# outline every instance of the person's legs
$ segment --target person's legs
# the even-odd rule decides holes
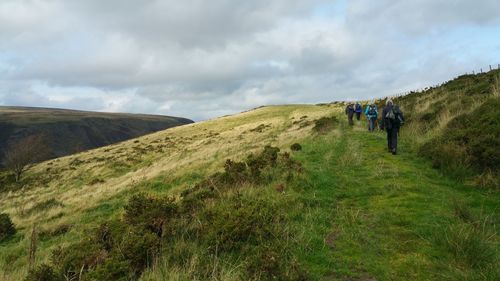
[[[351,113],[348,113],[348,117],[349,125],[354,125],[353,118],[353,113],[349,112]]]
[[[392,152],[392,129],[387,129],[387,137],[388,151],[391,152]]]
[[[396,154],[397,150],[397,142],[399,130],[399,128],[394,128],[390,131],[392,131],[391,135],[392,153],[395,154]]]
[[[356,112],[356,117],[359,122],[361,114],[360,112]]]

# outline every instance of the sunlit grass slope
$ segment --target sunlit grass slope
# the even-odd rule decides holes
[[[429,155],[424,147],[463,146],[466,154],[474,154],[476,144],[461,141],[479,136],[488,140],[499,132],[494,129],[485,134],[470,129],[475,128],[478,109],[485,123],[495,128],[495,105],[498,98],[497,72],[460,78],[439,88],[397,99],[407,114],[407,124],[402,128],[399,154],[394,156],[386,152],[385,133],[367,133],[364,120],[349,128],[343,114],[343,104],[277,106],[260,108],[240,114],[175,128],[111,146],[39,164],[29,169],[23,190],[0,194],[0,211],[10,215],[18,229],[16,236],[0,244],[0,280],[22,280],[28,273],[28,260],[32,229],[38,232],[36,263],[75,280],[265,280],[500,280],[498,225],[500,197],[497,190],[489,187],[497,181],[496,171],[483,171],[471,157],[463,168],[473,180],[466,180],[446,171],[446,165],[437,165],[432,156],[455,157],[438,149]],[[463,127],[460,117],[469,120],[471,125]],[[300,143],[301,150],[290,150],[294,143]]]
[[[95,226],[111,217],[120,215],[121,207],[130,194],[138,190],[149,189],[152,181],[157,181],[163,192],[166,187],[179,191],[221,167],[226,158],[238,159],[266,145],[272,145],[285,148],[293,142],[298,141],[309,136],[313,121],[321,117],[340,112],[337,106],[287,106],[265,107],[234,116],[230,116],[204,122],[178,127],[114,145],[42,163],[31,168],[26,175],[25,185],[22,190],[0,194],[0,210],[11,215],[20,232],[9,244],[1,246],[0,263],[5,280],[17,280],[26,273],[29,238],[33,225],[41,232],[71,226],[70,230],[65,235],[40,243],[37,256],[40,262],[49,260],[50,252],[60,244],[81,239],[83,231],[90,226]],[[189,179],[177,180],[188,175]]]

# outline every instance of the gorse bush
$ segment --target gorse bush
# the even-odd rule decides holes
[[[8,239],[16,234],[16,229],[9,215],[5,213],[0,213],[0,242],[1,242]]]
[[[289,240],[286,217],[278,207],[265,200],[243,193],[243,191],[263,186],[274,181],[282,181],[301,171],[301,165],[292,159],[288,153],[280,153],[278,148],[267,146],[259,153],[250,155],[242,162],[227,160],[222,171],[209,176],[184,192],[179,200],[168,197],[155,197],[142,193],[131,196],[124,208],[123,218],[108,221],[91,230],[87,230],[85,237],[81,242],[54,250],[52,254],[52,267],[45,267],[44,271],[51,271],[56,275],[65,276],[71,280],[125,280],[137,280],[147,268],[156,263],[160,257],[181,268],[193,259],[199,261],[190,270],[193,279],[203,279],[215,278],[217,270],[213,268],[212,258],[217,255],[220,259],[239,257],[245,261],[241,269],[243,279],[294,280],[302,280],[305,275],[287,248],[290,244],[282,242]],[[38,271],[29,273],[28,278],[36,278]]]

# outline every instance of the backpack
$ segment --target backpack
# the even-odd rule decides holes
[[[385,118],[387,119],[394,120],[396,119],[396,114],[393,107],[391,109],[387,111]]]
[[[404,121],[399,110],[399,108],[392,107],[386,114],[385,118],[388,119],[389,119],[390,122],[395,122],[395,123],[400,125],[401,127],[404,123]]]
[[[377,115],[376,106],[374,105],[370,105],[369,107],[368,114],[371,116],[375,116]]]

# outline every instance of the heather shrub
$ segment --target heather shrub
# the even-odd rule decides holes
[[[89,271],[94,269],[105,261],[109,254],[106,250],[102,249],[96,241],[91,237],[87,237],[82,241],[63,248],[58,248],[52,252],[52,263],[61,273],[70,278],[75,278],[80,275],[81,271],[84,274]]]
[[[39,266],[36,269],[29,271],[28,276],[23,280],[26,281],[63,281],[65,280],[62,275],[57,272],[53,270],[53,268],[47,265],[43,264]]]
[[[171,219],[170,206],[172,202],[168,199],[156,199],[142,195],[137,195],[130,199],[129,204],[125,207],[127,211],[123,221],[113,220],[102,224],[95,230],[87,234],[84,241],[53,251],[53,264],[67,277],[76,278],[81,272],[92,280],[135,280],[140,276],[144,269],[152,264],[158,255],[161,243],[161,237],[163,228],[162,224]],[[145,210],[140,210],[140,206],[144,206]],[[132,220],[131,215],[137,215]]]
[[[258,245],[277,237],[280,222],[284,219],[282,215],[274,209],[266,202],[258,200],[252,200],[240,198],[233,198],[235,199],[220,202],[211,208],[205,210],[201,216],[203,227],[202,231],[204,239],[212,250],[227,251],[240,250],[244,247],[248,247]]]
[[[125,206],[122,219],[110,220],[87,232],[81,242],[54,250],[52,262],[56,271],[71,279],[94,280],[137,280],[145,270],[157,262],[160,256],[179,267],[185,266],[185,262],[196,259],[198,263],[192,268],[192,276],[202,280],[214,276],[211,257],[221,255],[220,259],[238,256],[248,260],[242,270],[250,279],[271,278],[278,280],[299,280],[290,277],[298,275],[295,265],[281,240],[286,236],[286,216],[280,212],[280,208],[267,199],[258,199],[254,196],[241,193],[247,188],[256,188],[273,181],[282,181],[301,171],[301,165],[292,159],[288,153],[280,153],[278,148],[267,146],[259,153],[249,155],[244,161],[238,162],[227,159],[222,172],[215,173],[183,192],[179,200],[167,197],[154,197],[142,193],[133,195]]]
[[[277,241],[273,241],[273,244],[269,243],[264,245],[260,245],[253,250],[246,268],[246,280],[276,280],[305,281],[310,280],[309,275],[288,251],[288,249]]]
[[[124,208],[125,212],[123,219],[125,223],[129,224],[131,226],[139,228],[143,228],[154,233],[160,237],[163,235],[169,221],[173,219],[177,211],[177,206],[172,198],[156,198],[144,195],[144,194],[133,195],[129,202]]]
[[[126,260],[114,259],[109,259],[95,269],[95,271],[91,272],[85,280],[102,281],[106,281],[110,280],[117,281],[128,281],[137,279],[131,269],[128,262]]]
[[[336,116],[331,116],[333,117],[323,117],[319,119],[314,121],[314,125],[313,130],[318,133],[323,134],[327,133],[331,131],[336,128],[339,124],[339,121]]]
[[[0,213],[0,242],[1,242],[10,238],[16,234],[16,229],[9,215],[5,213]]]
[[[302,150],[302,146],[298,143],[295,143],[291,145],[290,149],[293,151],[298,151]]]
[[[500,105],[500,98],[496,97],[489,99],[483,104],[471,113],[460,115],[449,122],[441,135],[431,140],[422,146],[419,150],[420,154],[429,158],[432,160],[434,167],[442,169],[446,173],[460,179],[470,176],[473,174],[479,175],[484,174],[488,171],[500,171],[500,112],[498,109]],[[485,179],[484,183],[493,183],[496,181],[486,181]]]
[[[146,232],[132,228],[124,235],[124,236],[119,246],[112,250],[113,255],[118,258],[127,261],[130,268],[134,275],[138,277],[140,276],[144,269],[152,264],[158,255],[161,243],[160,238],[154,233],[150,232]]]

